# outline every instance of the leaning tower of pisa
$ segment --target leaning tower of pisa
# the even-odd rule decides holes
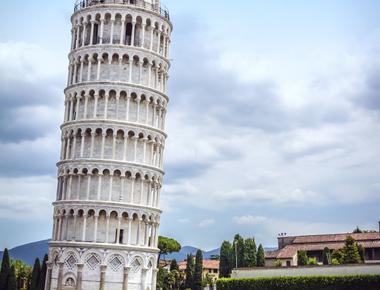
[[[62,127],[62,143],[60,160],[58,164],[58,179],[57,196],[54,204],[54,222],[52,239],[50,243],[46,290],[135,290],[156,289],[158,231],[160,220],[160,192],[163,175],[163,155],[165,144],[165,119],[168,100],[166,93],[169,66],[168,55],[172,25],[167,11],[161,8],[159,0],[85,0],[77,3],[72,18],[72,43],[69,61],[68,85],[65,91],[65,112]]]

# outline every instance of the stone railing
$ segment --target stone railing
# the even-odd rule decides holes
[[[91,6],[98,5],[107,4],[111,4],[128,5],[137,7],[153,11],[158,13],[165,18],[169,20],[170,20],[170,17],[169,12],[166,8],[160,7],[151,3],[147,2],[144,0],[78,0],[75,5],[74,8],[74,12],[76,12],[80,10]]]

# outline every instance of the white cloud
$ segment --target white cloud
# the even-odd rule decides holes
[[[215,224],[215,220],[213,219],[206,219],[202,220],[198,225],[201,229],[202,228],[208,227]]]
[[[179,223],[186,224],[191,222],[190,219],[186,218],[182,218],[178,220]]]
[[[237,216],[233,218],[233,219],[236,224],[243,225],[255,225],[260,224],[267,220],[267,218],[262,216],[255,216],[249,215],[245,215],[243,216]]]
[[[36,177],[16,178],[8,178],[0,177],[0,217],[4,220],[25,220],[26,218],[30,220],[44,220],[51,217],[52,207],[51,203],[54,201],[56,188],[56,179],[48,176],[34,176]]]

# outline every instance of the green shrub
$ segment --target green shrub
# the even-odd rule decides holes
[[[277,267],[282,267],[282,261],[280,260],[276,260],[274,264],[276,268]]]
[[[339,260],[338,260],[334,258],[333,260],[332,258],[331,265],[340,265],[340,264]]]
[[[217,289],[220,290],[380,290],[380,275],[364,275],[362,276],[325,276],[303,277],[280,277],[266,278],[244,279],[221,279],[217,281]]]
[[[308,261],[308,265],[318,265],[317,259],[315,257],[313,258],[309,258]]]

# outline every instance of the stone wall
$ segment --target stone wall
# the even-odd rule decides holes
[[[271,268],[261,268],[239,269],[233,270],[232,274],[232,278],[247,278],[268,277],[272,277],[285,276],[289,277],[294,276],[323,276],[327,275],[331,276],[338,275],[369,275],[380,274],[380,264],[367,264],[365,265],[350,265],[328,266],[302,267]]]

